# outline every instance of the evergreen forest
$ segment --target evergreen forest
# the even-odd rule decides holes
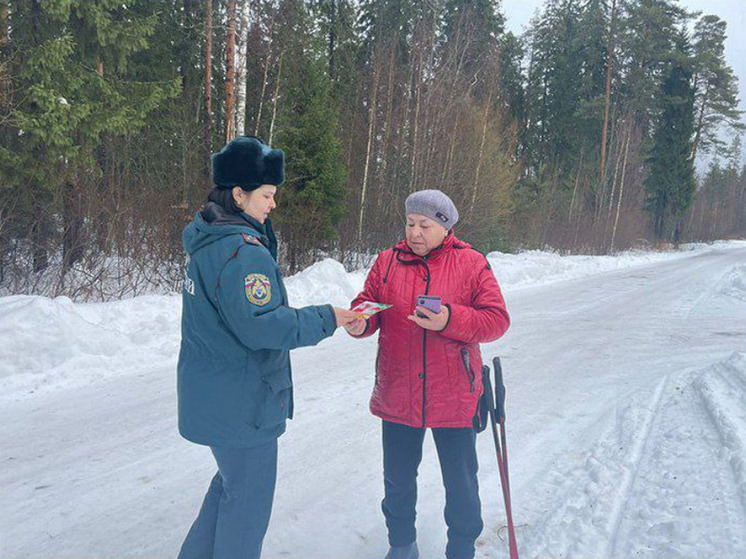
[[[328,256],[356,268],[403,236],[404,198],[415,189],[438,188],[450,195],[462,214],[455,233],[484,252],[547,248],[568,252],[602,254],[634,248],[664,248],[684,243],[746,237],[746,170],[742,150],[743,126],[737,79],[725,55],[726,22],[714,15],[690,11],[676,0],[546,0],[521,36],[508,31],[500,0],[0,0],[0,292],[65,295],[78,300],[106,300],[153,291],[179,290],[184,259],[180,232],[202,205],[211,187],[209,156],[237,135],[257,136],[286,152],[286,183],[279,189],[273,222],[281,242],[280,264],[290,274]]]

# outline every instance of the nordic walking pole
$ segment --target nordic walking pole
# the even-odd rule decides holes
[[[495,372],[495,391],[494,398],[489,374],[489,367],[483,377],[488,405],[488,409],[491,419],[493,437],[496,449],[499,471],[505,504],[508,527],[510,559],[518,559],[517,543],[513,524],[507,456],[505,421],[505,399],[506,393],[503,381],[501,363],[499,358],[493,358],[493,365]],[[498,436],[498,425],[499,423],[501,437]],[[502,445],[499,443],[502,438]]]
[[[491,425],[496,452],[502,491],[504,499],[508,524],[510,559],[519,559],[512,517],[512,511],[509,486],[505,429],[505,389],[502,377],[502,370],[499,358],[494,358],[493,363],[495,370],[495,374],[497,394],[497,411],[496,407],[496,400],[490,377],[490,368],[483,364],[482,375],[484,392],[483,396],[487,406],[487,410]],[[471,375],[468,351],[463,347],[461,354],[467,372]],[[500,424],[502,437],[502,446],[498,432],[498,424]]]

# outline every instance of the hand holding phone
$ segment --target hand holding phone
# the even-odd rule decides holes
[[[444,309],[440,297],[422,295],[417,297],[416,302],[416,307],[413,314],[407,317],[407,319],[414,322],[420,327],[427,330],[440,331],[444,330],[447,326],[450,319],[450,308],[446,305]],[[425,314],[425,310],[429,312],[429,316]]]

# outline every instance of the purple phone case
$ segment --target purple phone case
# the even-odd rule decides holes
[[[417,297],[417,305],[425,308],[435,313],[439,313],[441,309],[441,298],[434,296],[426,296],[422,295]],[[419,316],[422,318],[425,318],[424,314]]]

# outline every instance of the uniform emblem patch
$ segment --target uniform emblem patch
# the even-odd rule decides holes
[[[271,298],[271,284],[269,279],[267,276],[260,274],[251,274],[245,277],[245,294],[247,299],[252,303],[259,306],[263,306],[270,302]]]
[[[247,243],[254,244],[259,246],[263,246],[261,242],[255,237],[247,234],[246,233],[242,233],[243,240]]]

